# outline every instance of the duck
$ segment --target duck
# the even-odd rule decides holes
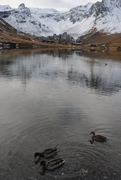
[[[92,138],[92,142],[96,141],[99,142],[106,142],[107,138],[105,136],[99,135],[95,135],[95,132],[91,132],[90,134]]]
[[[65,160],[61,158],[57,158],[59,159],[55,159],[45,162],[47,161],[42,160],[40,163],[39,167],[43,166],[42,167],[42,171],[41,175],[44,175],[46,170],[52,171],[56,169],[57,168],[58,168],[64,164],[65,162]]]
[[[37,157],[40,158],[42,157],[47,158],[51,157],[56,154],[57,154],[59,150],[56,148],[48,148],[50,149],[46,149],[42,152],[36,152],[34,155],[34,160],[35,162]]]

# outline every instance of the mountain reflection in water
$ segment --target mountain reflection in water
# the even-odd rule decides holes
[[[7,76],[7,78],[16,77],[20,78],[23,82],[27,81],[31,78],[35,77],[37,78],[41,77],[42,78],[55,79],[60,77],[63,78],[69,82],[67,83],[73,83],[80,86],[85,87],[87,87],[93,90],[97,93],[105,95],[110,95],[117,92],[121,89],[121,80],[120,61],[116,63],[113,59],[109,59],[113,57],[109,56],[103,55],[104,58],[108,57],[108,63],[107,65],[107,60],[101,59],[102,54],[95,53],[91,53],[90,58],[89,55],[90,53],[81,52],[80,50],[46,50],[44,51],[33,51],[32,50],[31,55],[29,51],[24,56],[21,52],[19,58],[15,53],[15,57],[13,56],[7,56],[10,58],[6,59],[0,59],[0,73],[5,76]],[[77,62],[79,66],[75,66],[76,61]],[[69,63],[69,65],[67,68],[67,63]],[[60,66],[58,66],[58,63],[60,63]],[[105,61],[106,63],[107,66],[105,66]],[[54,61],[52,60],[54,57]]]

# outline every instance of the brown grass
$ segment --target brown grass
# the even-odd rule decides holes
[[[87,36],[87,38],[84,37],[86,36],[83,36],[79,38],[81,42],[89,44],[100,44],[98,45],[104,44],[108,46],[109,48],[112,47],[116,47],[121,46],[121,33],[115,34],[110,34],[110,35],[105,33],[99,32],[94,33],[92,36],[91,33]]]

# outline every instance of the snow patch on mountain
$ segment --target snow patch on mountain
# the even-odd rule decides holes
[[[105,6],[112,9],[116,6],[119,7],[121,7],[121,0],[102,0],[102,2],[104,5]]]

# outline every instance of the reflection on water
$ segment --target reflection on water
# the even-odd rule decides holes
[[[119,91],[121,88],[121,75],[120,68],[113,69],[113,64],[111,68],[110,64],[109,67],[104,67],[105,65],[100,66],[100,64],[96,66],[95,64],[92,64],[92,62],[88,62],[91,63],[91,64],[88,70],[90,71],[88,72],[82,72],[84,73],[77,71],[79,70],[73,70],[73,68],[70,69],[70,71],[68,71],[68,80],[81,86],[85,87],[85,86],[92,89],[93,90],[97,93],[105,95],[111,95],[113,93],[119,92]],[[111,77],[110,75],[111,73]]]
[[[3,180],[40,179],[44,180],[49,179],[63,179],[87,179],[91,180],[98,179],[121,179],[121,173],[120,168],[121,164],[120,155],[121,141],[120,143],[121,129],[121,103],[120,99],[121,95],[121,62],[119,56],[110,56],[109,54],[93,52],[84,52],[77,50],[42,50],[44,51],[36,50],[2,50],[0,53],[0,114],[0,147],[1,145],[0,155],[1,159],[0,164],[0,179]],[[57,146],[60,150],[57,157],[64,157],[67,163],[61,168],[53,172],[47,172],[45,176],[41,177],[38,173],[38,169],[33,162],[33,154],[37,151],[41,151],[47,148]],[[90,144],[90,140],[89,133],[93,130],[108,137],[108,141],[102,144],[98,143]]]
[[[110,95],[113,93],[119,92],[121,88],[121,75],[120,66],[121,68],[120,61],[116,63],[108,60],[108,65],[102,58],[101,60],[98,56],[99,59],[93,59],[92,55],[91,58],[85,57],[85,53],[79,53],[79,51],[59,50],[54,51],[52,50],[47,50],[49,51],[36,52],[32,51],[31,56],[29,51],[28,54],[15,57],[15,62],[13,56],[10,57],[12,58],[4,59],[7,56],[3,56],[4,58],[0,60],[0,73],[3,75],[7,76],[7,78],[14,76],[20,78],[22,82],[23,81],[25,82],[26,80],[34,77],[39,78],[39,77],[43,78],[54,79],[60,77],[60,76],[64,78],[69,82],[66,83],[72,83],[80,86],[85,87],[85,86],[94,90],[98,93],[100,93],[106,95]],[[80,62],[80,58],[81,56],[81,60]]]

